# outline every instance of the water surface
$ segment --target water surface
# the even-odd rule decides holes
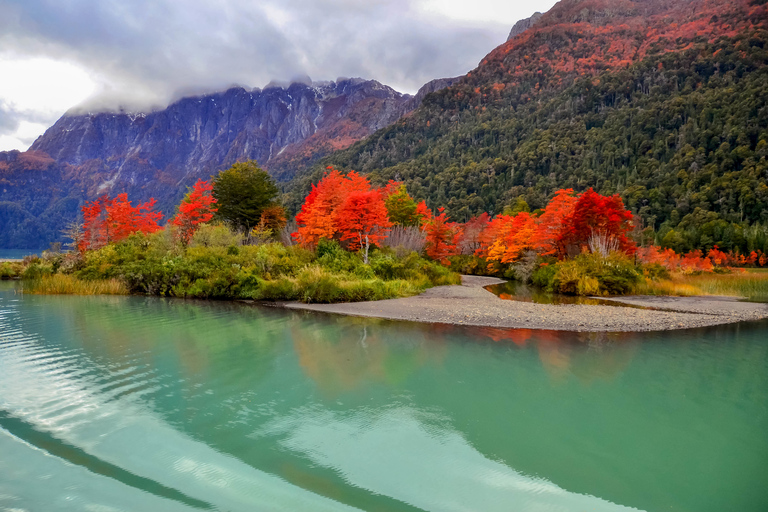
[[[643,309],[651,309],[638,306],[634,306],[614,301],[592,297],[558,294],[545,291],[545,290],[516,281],[508,281],[501,283],[484,287],[487,290],[495,294],[501,299],[541,304],[562,305],[567,304],[590,305],[605,305],[619,307],[631,307]]]
[[[22,259],[26,256],[36,254],[38,255],[42,253],[42,250],[26,249],[4,249],[0,248],[0,260],[9,259]]]
[[[16,295],[13,283],[0,283],[0,510],[170,510],[562,511],[581,510],[768,511],[768,322],[654,334],[599,334],[438,326],[326,315],[233,304],[132,297],[68,297]]]

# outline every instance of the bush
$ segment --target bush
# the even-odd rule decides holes
[[[552,292],[554,287],[554,278],[558,271],[558,266],[555,264],[550,264],[546,263],[541,265],[532,273],[531,280],[532,284],[547,291]]]
[[[307,302],[330,302],[385,299],[418,293],[431,286],[460,283],[459,276],[438,263],[425,260],[413,252],[399,259],[390,248],[376,249],[371,252],[369,265],[364,264],[360,255],[345,250],[334,240],[321,240],[315,253],[298,246],[286,246],[276,242],[257,245],[240,245],[240,236],[225,225],[203,225],[195,234],[186,249],[168,233],[136,234],[121,241],[87,253],[75,262],[60,266],[78,279],[87,282],[117,279],[132,293],[190,298],[222,299],[301,300]],[[55,272],[52,263],[31,258],[24,276],[34,280]]]
[[[53,264],[38,258],[33,258],[23,271],[20,278],[27,280],[34,280],[39,279],[45,276],[51,276],[54,272],[54,268]]]
[[[621,252],[612,252],[606,258],[597,253],[583,253],[571,260],[558,263],[552,266],[540,267],[533,275],[534,284],[545,287],[548,291],[573,295],[614,295],[631,293],[640,281],[641,273],[630,258]],[[551,267],[553,270],[543,270]]]
[[[24,267],[22,263],[18,262],[2,262],[0,265],[0,279],[16,279],[21,277]]]
[[[646,278],[655,281],[663,279],[670,279],[671,275],[668,269],[664,266],[657,263],[650,263],[642,266],[643,274]]]
[[[222,224],[201,224],[192,237],[189,244],[190,247],[235,247],[242,244],[243,236]]]

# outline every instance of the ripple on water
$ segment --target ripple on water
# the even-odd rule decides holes
[[[711,503],[734,505],[718,509],[755,510],[762,497],[757,486],[768,456],[765,438],[767,349],[756,327],[736,327],[643,335],[595,335],[496,329],[465,329],[291,313],[232,305],[134,298],[26,298],[8,311],[0,295],[0,507],[67,510],[123,508],[154,510],[218,509],[223,510],[612,510],[641,509],[718,510]],[[725,498],[717,502],[704,496],[715,487]]]

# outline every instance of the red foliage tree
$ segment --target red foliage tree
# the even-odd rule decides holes
[[[297,232],[291,235],[301,244],[313,248],[321,238],[333,239],[338,231],[336,211],[344,202],[349,194],[356,191],[367,191],[371,189],[367,179],[352,171],[345,177],[341,172],[329,166],[329,171],[322,180],[313,186],[296,218],[298,226]]]
[[[426,205],[425,201],[423,200],[417,204],[416,211],[416,215],[419,219],[419,225],[423,226],[428,220],[432,218],[432,212]]]
[[[429,257],[446,265],[451,265],[447,258],[450,256],[458,254],[458,245],[461,234],[460,227],[455,223],[449,223],[443,208],[439,208],[440,214],[429,219],[425,224],[426,240],[425,251]]]
[[[183,199],[179,206],[177,215],[172,219],[171,223],[178,228],[178,234],[183,243],[187,244],[200,224],[210,221],[217,209],[214,205],[217,201],[212,195],[213,185],[208,181],[198,180],[194,185],[192,189]]]
[[[636,244],[627,238],[627,233],[633,229],[632,221],[633,217],[632,213],[626,210],[620,197],[616,194],[609,197],[600,195],[590,188],[579,196],[572,213],[564,220],[565,226],[562,239],[564,245],[581,252],[596,241],[606,244],[628,254],[633,254],[636,250]]]
[[[462,227],[462,238],[460,248],[462,254],[473,254],[482,247],[482,243],[481,238],[483,233],[487,228],[491,221],[490,216],[485,212],[480,215],[469,219]]]
[[[371,244],[378,245],[387,235],[392,224],[389,220],[385,203],[379,190],[370,190],[368,191],[355,191],[349,194],[344,202],[336,212],[336,222],[342,241],[349,241],[349,248],[353,251],[364,247],[364,262],[368,264],[368,252]]]
[[[571,217],[575,206],[578,200],[574,195],[573,189],[562,189],[557,191],[554,197],[547,205],[544,211],[538,218],[535,236],[535,249],[544,256],[553,255],[561,258],[566,256],[565,240],[567,232],[567,219]]]
[[[90,249],[97,249],[111,242],[119,241],[136,232],[151,233],[161,229],[158,222],[162,217],[162,213],[153,211],[155,201],[152,197],[148,202],[133,207],[124,192],[111,199],[105,195],[92,202],[86,202],[82,208],[84,220],[83,227],[83,238],[78,247],[81,252]]]

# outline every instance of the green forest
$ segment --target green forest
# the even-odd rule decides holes
[[[693,249],[768,250],[768,31],[755,29],[712,42],[696,37],[683,51],[651,52],[641,61],[591,75],[565,74],[538,62],[539,72],[511,73],[493,62],[483,65],[452,87],[427,96],[421,108],[371,137],[325,159],[286,186],[286,203],[290,211],[297,211],[312,182],[317,182],[328,164],[365,173],[375,185],[392,179],[404,181],[415,199],[426,199],[428,206],[444,205],[451,219],[461,222],[485,211],[497,215],[523,198],[532,209],[542,209],[560,187],[582,191],[591,187],[604,196],[618,193],[636,216],[643,239],[681,252]]]

